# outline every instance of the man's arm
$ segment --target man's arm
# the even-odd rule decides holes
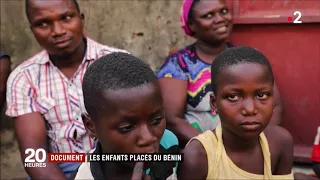
[[[16,70],[12,72],[8,79],[7,86],[7,105],[8,105],[6,113],[9,117],[13,117],[15,122],[15,130],[19,146],[21,156],[23,163],[26,156],[24,151],[28,148],[35,148],[33,149],[42,148],[47,150],[47,136],[45,124],[45,121],[39,111],[36,100],[37,96],[36,90],[32,84],[31,77],[28,77],[27,74],[16,69]],[[56,163],[48,163],[46,160],[47,166],[42,168],[37,167],[29,168],[25,168],[27,172],[32,179],[67,179]]]
[[[280,151],[280,155],[275,171],[275,175],[286,175],[291,174],[292,170],[293,162],[293,139],[290,133],[285,129],[279,126],[274,126],[273,129],[273,136],[277,136],[278,139],[279,137],[279,140],[277,144],[278,148]],[[274,137],[275,140],[277,138],[275,137]]]
[[[25,151],[27,148],[31,148],[35,149],[42,148],[47,150],[48,153],[46,138],[47,136],[46,131],[45,122],[40,113],[38,112],[35,112],[23,115],[15,118],[15,129],[19,146],[21,157],[23,161],[26,157]],[[25,168],[27,172],[32,179],[62,179],[60,180],[67,179],[56,163],[49,163],[47,160],[43,163],[47,163],[46,167],[29,167]]]
[[[11,66],[10,59],[8,56],[2,56],[4,57],[0,57],[0,113],[3,108],[5,102],[6,92],[6,85],[7,79],[11,71],[10,64]]]
[[[282,100],[280,95],[279,90],[275,82],[274,85],[273,89],[274,91],[275,105],[272,117],[270,123],[271,124],[280,125],[282,123],[283,119],[283,105]]]

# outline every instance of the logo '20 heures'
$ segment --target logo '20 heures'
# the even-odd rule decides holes
[[[45,150],[41,148],[34,150],[36,149],[31,148],[27,148],[25,151],[25,154],[29,155],[25,158],[24,163],[24,167],[46,167],[46,163],[45,163],[47,156],[47,154]]]

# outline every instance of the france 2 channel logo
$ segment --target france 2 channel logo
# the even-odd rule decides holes
[[[288,22],[292,22],[292,20],[294,24],[299,24],[303,22],[299,19],[302,17],[302,13],[299,11],[295,11],[293,14],[295,17],[294,21],[293,19],[290,15],[288,18]]]

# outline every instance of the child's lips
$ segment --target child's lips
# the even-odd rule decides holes
[[[137,152],[134,153],[139,154],[155,154],[159,152],[155,150],[147,150],[143,151],[144,150]]]
[[[147,151],[146,154],[156,154],[158,152],[156,151]]]
[[[254,121],[245,121],[241,123],[240,122],[240,126],[247,131],[255,131],[260,129],[261,125],[261,123]]]
[[[144,148],[146,149],[141,149],[140,153],[139,151],[138,153],[145,154],[153,154],[158,153],[159,149],[159,147],[153,146],[152,147]]]
[[[260,129],[260,125],[258,124],[253,124],[249,125],[241,125],[243,126],[241,127],[247,131],[255,131],[259,129]]]

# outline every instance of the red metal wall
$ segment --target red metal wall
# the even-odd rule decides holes
[[[280,90],[281,95],[283,99],[285,109],[284,126],[291,131],[296,143],[303,144],[312,145],[316,131],[316,127],[320,120],[320,22],[319,24],[293,25],[237,25],[234,30],[232,38],[235,43],[239,45],[246,45],[257,48],[265,54],[269,59],[272,65],[276,80]]]
[[[312,146],[316,132],[316,128],[320,122],[320,1],[316,0],[293,1],[281,0],[240,0],[242,1],[234,0],[232,4],[235,25],[231,39],[236,45],[246,45],[257,48],[261,51],[268,57],[272,64],[276,80],[284,103],[285,113],[283,126],[290,131],[293,136],[296,145]],[[294,11],[299,11],[302,13],[301,24],[294,24],[288,21],[289,15],[295,20]]]

